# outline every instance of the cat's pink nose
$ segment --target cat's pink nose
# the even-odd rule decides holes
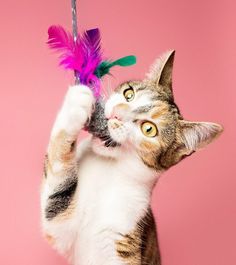
[[[109,115],[108,119],[114,119],[121,120],[121,119],[117,113],[112,112],[110,116]]]
[[[116,119],[122,121],[125,116],[126,116],[128,108],[130,108],[126,105],[128,104],[120,103],[122,104],[119,104],[113,107],[112,113],[111,114],[109,118],[110,119]]]
[[[127,116],[129,116],[129,113],[130,107],[123,103],[121,103],[119,104],[114,106],[110,114],[107,118],[110,119],[116,119],[120,121],[123,121],[127,119]]]

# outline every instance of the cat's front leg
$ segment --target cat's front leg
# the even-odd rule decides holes
[[[48,148],[46,166],[46,174],[48,179],[65,179],[69,170],[75,171],[75,165],[76,153],[75,155],[77,137],[80,131],[84,126],[90,117],[94,104],[95,100],[91,90],[87,86],[81,85],[77,85],[69,88],[64,100],[62,107],[58,114],[52,130]],[[53,183],[56,181],[52,181]]]
[[[52,130],[45,161],[44,179],[43,181],[41,197],[42,222],[44,231],[48,239],[55,244],[57,249],[62,253],[66,252],[71,246],[72,242],[72,238],[75,234],[73,226],[73,216],[76,204],[75,201],[75,197],[77,189],[78,173],[78,167],[76,159],[76,144],[78,135],[91,115],[95,101],[92,91],[86,86],[80,85],[70,87],[65,97],[64,102],[58,114]]]

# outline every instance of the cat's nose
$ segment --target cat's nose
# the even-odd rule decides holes
[[[127,112],[129,108],[130,107],[126,105],[128,104],[120,103],[122,104],[119,104],[113,107],[113,109],[111,114],[109,118],[110,119],[116,119],[121,121],[125,119],[127,115]]]

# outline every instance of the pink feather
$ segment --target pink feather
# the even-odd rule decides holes
[[[79,79],[81,83],[86,85],[93,86],[95,95],[99,97],[100,91],[100,82],[98,78],[95,74],[95,72],[98,66],[102,61],[101,48],[100,41],[100,34],[98,29],[94,29],[87,31],[81,36],[79,35],[75,43],[72,36],[69,32],[66,32],[62,26],[51,26],[48,31],[48,44],[50,48],[56,50],[61,53],[60,58],[60,64],[66,69],[74,70],[78,75]]]

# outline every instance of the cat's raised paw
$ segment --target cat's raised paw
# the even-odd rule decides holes
[[[92,92],[90,88],[84,85],[74,85],[76,86],[71,86],[68,90],[67,95],[66,93],[65,103],[67,106],[68,107],[77,107],[79,106],[84,109],[87,110],[88,114],[91,114],[91,112],[94,102],[95,104],[95,99]]]
[[[87,121],[90,117],[92,112],[95,101],[95,97],[94,97],[92,92],[89,87],[82,85],[76,85],[69,88],[64,101],[63,105],[59,114],[58,115],[55,126],[55,130],[58,131],[62,129],[66,131],[71,134],[77,134],[84,126]]]

